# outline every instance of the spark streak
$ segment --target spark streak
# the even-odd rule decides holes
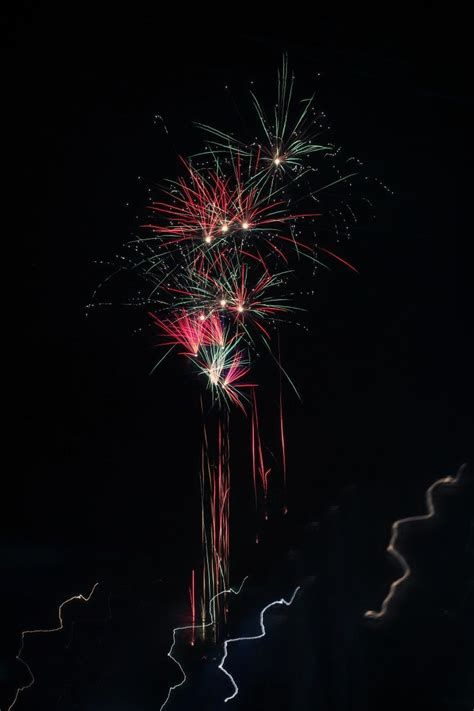
[[[217,430],[217,441],[213,444],[216,448],[216,462],[211,461],[209,450],[210,444],[206,427],[204,425],[201,473],[200,477],[201,493],[201,536],[203,555],[201,609],[201,618],[203,623],[206,616],[206,609],[210,610],[211,618],[214,622],[213,629],[213,637],[216,642],[220,627],[226,617],[226,604],[222,604],[217,594],[229,587],[229,558],[230,546],[229,505],[230,483],[230,443],[227,418],[219,419]]]
[[[26,630],[21,633],[21,643],[16,659],[26,667],[30,676],[29,682],[23,686],[19,687],[16,691],[14,698],[7,711],[11,711],[15,705],[18,699],[20,694],[33,686],[35,678],[29,665],[21,656],[24,648],[24,644],[26,635],[41,634],[46,634],[61,631],[64,627],[63,617],[62,616],[63,608],[71,602],[78,600],[82,602],[89,602],[93,594],[99,583],[97,581],[92,588],[90,593],[86,597],[82,594],[75,595],[67,599],[59,605],[58,612],[59,626],[51,629],[46,629]]]
[[[193,568],[191,579],[191,584],[189,589],[189,593],[191,610],[191,618],[194,627],[196,618],[195,589],[195,572]],[[194,629],[193,630],[192,638],[191,642],[191,646],[194,646],[195,642],[195,638]]]
[[[176,633],[180,631],[189,630],[195,631],[198,627],[198,625],[191,625],[173,628],[173,642],[167,654],[178,666],[184,678],[177,684],[170,687],[168,695],[158,711],[163,711],[169,700],[173,691],[182,686],[186,682],[187,677],[181,664],[173,655],[173,651],[176,644]],[[209,611],[211,619],[209,623],[203,625],[199,625],[200,628],[207,628],[213,625],[215,622],[213,611],[213,606],[216,598],[223,595],[232,594],[239,595],[246,581],[248,576],[246,576],[243,580],[240,586],[236,589],[230,588],[219,592],[210,599],[209,607]]]
[[[264,623],[264,617],[267,610],[277,605],[281,605],[290,606],[293,602],[301,586],[298,586],[293,593],[289,601],[282,598],[274,601],[265,606],[260,613],[260,624],[261,634],[255,636],[234,638],[230,639],[224,641],[224,654],[218,667],[230,680],[234,688],[234,692],[223,700],[226,703],[237,696],[239,689],[232,675],[223,667],[228,654],[228,646],[230,643],[242,641],[250,641],[263,638],[266,634]]]
[[[449,476],[438,479],[428,488],[425,494],[427,513],[421,515],[403,518],[394,522],[392,526],[392,532],[390,540],[386,550],[397,560],[403,570],[403,574],[392,583],[379,611],[369,610],[365,612],[364,616],[370,619],[380,619],[385,616],[389,605],[399,587],[407,580],[411,573],[411,570],[406,560],[396,547],[399,533],[400,527],[411,523],[429,520],[435,516],[436,512],[433,500],[433,492],[438,486],[447,485],[453,486],[457,484],[466,465],[462,465],[455,477]]]

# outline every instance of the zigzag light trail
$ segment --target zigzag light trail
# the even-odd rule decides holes
[[[277,605],[281,605],[290,606],[293,602],[300,589],[299,585],[293,593],[289,601],[282,598],[274,601],[265,606],[260,613],[260,622],[261,634],[253,636],[228,639],[224,641],[224,654],[218,667],[230,680],[234,688],[234,692],[229,696],[224,699],[225,703],[236,697],[239,691],[238,687],[232,675],[224,667],[224,663],[228,655],[228,645],[235,642],[250,641],[257,640],[263,638],[266,634],[264,623],[264,617],[267,610]]]
[[[51,629],[44,629],[26,630],[21,633],[21,643],[16,659],[24,665],[28,671],[30,678],[29,682],[23,686],[17,688],[13,701],[7,709],[7,711],[11,711],[14,707],[21,693],[32,687],[36,679],[35,678],[29,665],[21,656],[24,648],[25,639],[26,635],[41,634],[47,634],[61,631],[64,627],[63,617],[62,616],[63,608],[70,603],[77,600],[83,602],[89,602],[99,583],[96,582],[88,595],[79,594],[72,596],[61,603],[58,609],[59,626]]]
[[[232,594],[239,595],[248,577],[247,575],[243,580],[240,586],[236,589],[230,588],[226,590],[222,590],[211,598],[209,604],[209,610],[211,621],[206,624],[194,625],[196,624],[180,627],[173,628],[173,642],[167,654],[178,666],[184,678],[177,684],[170,687],[166,698],[158,711],[163,711],[169,700],[173,691],[182,686],[186,682],[187,677],[181,664],[173,655],[173,650],[176,644],[176,633],[180,631],[191,630],[194,632],[197,629],[207,628],[215,624],[215,620],[213,610],[214,609],[213,604],[216,598],[220,596],[232,593]]]
[[[455,477],[449,476],[438,479],[428,488],[425,494],[427,513],[425,514],[400,519],[394,522],[392,526],[392,532],[389,543],[386,550],[397,560],[402,568],[403,572],[402,576],[396,579],[390,586],[389,591],[383,601],[379,611],[369,610],[365,612],[364,617],[371,619],[380,619],[384,617],[390,603],[394,597],[399,587],[407,580],[411,573],[411,570],[405,558],[396,547],[401,526],[418,522],[426,521],[433,518],[436,514],[433,498],[433,494],[436,488],[440,486],[448,485],[452,486],[457,484],[466,465],[462,465]]]

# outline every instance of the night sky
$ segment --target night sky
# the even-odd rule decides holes
[[[38,682],[19,699],[16,709],[77,709],[95,711],[159,709],[169,685],[180,679],[178,670],[166,656],[173,627],[186,617],[189,574],[199,557],[199,385],[173,357],[149,376],[157,357],[156,338],[144,310],[120,307],[123,285],[108,289],[115,305],[85,313],[93,290],[106,272],[100,263],[117,253],[144,218],[149,190],[178,171],[177,155],[188,155],[200,147],[195,121],[238,130],[248,122],[250,81],[263,101],[273,101],[276,70],[285,50],[296,75],[298,97],[316,90],[317,104],[331,119],[329,139],[364,161],[364,172],[388,185],[393,195],[370,183],[375,219],[364,217],[335,251],[358,266],[359,275],[337,266],[315,278],[306,321],[310,330],[289,328],[282,335],[282,358],[302,394],[301,402],[288,390],[285,401],[288,456],[288,516],[283,520],[276,504],[258,551],[253,544],[252,493],[244,421],[236,416],[232,511],[232,582],[250,575],[247,595],[236,607],[234,632],[254,631],[259,609],[274,597],[289,596],[297,583],[305,589],[298,604],[272,617],[272,634],[256,649],[236,650],[233,663],[243,688],[233,708],[350,711],[409,709],[471,711],[474,705],[474,513],[472,474],[472,260],[472,130],[474,119],[468,19],[428,8],[408,17],[391,17],[397,8],[351,15],[328,10],[310,17],[290,6],[259,21],[242,8],[227,7],[214,17],[177,11],[166,17],[153,5],[103,13],[79,6],[59,14],[42,4],[19,3],[6,19],[2,118],[11,196],[4,207],[4,348],[9,360],[3,371],[5,447],[0,532],[0,708],[5,711],[26,672],[15,659],[22,630],[56,626],[58,603],[101,583],[89,604],[69,607],[64,633],[28,639],[25,654]],[[424,513],[424,491],[436,478],[455,474],[465,461],[469,465],[457,487],[437,492],[438,518],[407,533],[402,547],[414,573],[382,623],[363,620],[365,609],[378,607],[400,569],[385,553],[393,520]],[[227,686],[210,661],[189,659],[190,684],[168,709],[223,709]],[[264,425],[271,434],[272,399],[262,406]]]

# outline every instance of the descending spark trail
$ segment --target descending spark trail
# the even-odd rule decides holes
[[[301,586],[298,586],[293,593],[290,599],[286,600],[283,598],[272,602],[265,606],[260,613],[260,624],[261,634],[255,636],[243,637],[229,639],[224,641],[224,654],[218,667],[230,680],[234,688],[234,692],[223,700],[226,703],[237,696],[239,689],[232,675],[223,667],[228,654],[228,644],[241,641],[250,641],[260,639],[264,637],[266,633],[264,622],[264,617],[267,610],[277,605],[281,605],[290,606],[293,602]]]
[[[230,528],[229,523],[230,465],[230,441],[228,429],[228,417],[219,417],[215,441],[210,442],[206,425],[204,425],[201,470],[200,476],[201,498],[201,538],[203,557],[201,599],[201,620],[203,624],[209,609],[211,618],[215,623],[212,628],[213,638],[216,643],[221,627],[221,623],[225,623],[226,617],[225,597],[221,600],[217,594],[229,587]],[[211,456],[210,447],[215,453]]]
[[[35,678],[29,665],[24,660],[21,655],[22,655],[26,635],[54,633],[60,631],[64,628],[64,624],[62,614],[63,608],[71,602],[78,600],[82,602],[89,602],[93,594],[99,583],[96,582],[88,595],[79,594],[70,597],[60,604],[58,611],[59,626],[51,629],[46,629],[26,630],[21,633],[21,643],[16,659],[26,667],[30,676],[29,682],[23,686],[17,689],[14,698],[7,711],[11,711],[15,705],[21,693],[30,688],[35,683]]]
[[[186,682],[187,677],[181,664],[173,655],[173,651],[176,644],[176,633],[180,631],[191,630],[194,632],[198,627],[197,625],[187,625],[189,626],[178,627],[173,629],[173,642],[167,654],[178,666],[184,678],[177,684],[170,687],[166,698],[158,711],[163,711],[169,700],[173,691],[182,686]],[[209,623],[203,625],[199,625],[200,629],[212,626],[215,622],[213,611],[213,605],[217,597],[231,593],[237,595],[240,593],[248,577],[247,575],[243,580],[240,586],[236,589],[230,588],[219,592],[210,599],[209,607],[209,611],[211,619]]]
[[[466,465],[462,465],[455,477],[449,476],[438,479],[426,490],[425,497],[427,513],[421,515],[403,518],[394,522],[392,526],[392,532],[390,540],[386,550],[398,561],[403,571],[402,576],[394,581],[390,586],[389,591],[382,603],[381,607],[379,611],[370,610],[366,611],[364,616],[371,619],[380,619],[384,617],[387,611],[389,605],[399,587],[407,580],[411,573],[411,570],[406,560],[396,547],[400,528],[402,526],[416,522],[426,521],[434,517],[436,512],[433,500],[433,492],[438,486],[447,485],[456,486]]]
[[[195,595],[195,572],[193,568],[192,572],[191,585],[189,589],[189,593],[191,609],[191,616],[193,627],[195,627],[196,612]],[[193,629],[191,644],[194,647],[195,639],[195,630]]]

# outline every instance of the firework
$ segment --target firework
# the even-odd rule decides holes
[[[158,329],[161,343],[169,347],[164,357],[178,346],[198,376],[204,378],[213,400],[219,407],[252,409],[252,399],[247,390],[255,386],[247,381],[262,342],[273,355],[276,329],[283,322],[292,320],[294,313],[302,308],[298,301],[298,283],[305,261],[313,272],[324,255],[355,271],[353,265],[320,242],[321,193],[326,188],[350,181],[356,172],[339,167],[338,149],[318,137],[328,128],[324,113],[316,110],[314,95],[295,104],[295,81],[285,56],[278,77],[276,103],[268,113],[255,94],[250,92],[259,135],[247,140],[199,123],[205,138],[205,150],[187,159],[181,158],[183,175],[166,183],[161,196],[150,204],[151,219],[143,225],[147,232],[131,241],[118,269],[137,273],[151,288],[132,303],[149,303],[152,321]],[[334,222],[336,211],[333,206],[323,216]],[[356,217],[344,197],[347,214]],[[347,233],[348,216],[341,220]]]
[[[157,365],[174,351],[201,382],[218,416],[212,438],[204,421],[203,448],[200,477],[203,563],[202,576],[193,577],[192,603],[195,616],[196,578],[201,584],[201,618],[214,599],[215,631],[225,627],[225,596],[220,593],[228,588],[230,539],[230,464],[229,415],[234,409],[248,416],[251,464],[256,505],[268,516],[268,492],[272,468],[266,460],[261,434],[254,364],[262,354],[269,354],[277,367],[279,394],[277,405],[284,486],[287,469],[281,375],[297,390],[281,363],[279,341],[282,325],[292,322],[304,306],[300,281],[306,272],[311,277],[326,257],[356,271],[352,264],[321,243],[321,218],[339,226],[333,231],[337,239],[355,215],[345,196],[337,201],[339,206],[326,209],[321,197],[325,188],[349,184],[355,173],[353,160],[340,165],[340,151],[320,138],[328,126],[324,113],[316,109],[314,95],[295,103],[295,81],[285,56],[278,75],[276,103],[268,112],[253,91],[251,95],[258,135],[246,138],[199,123],[205,141],[202,151],[180,161],[180,176],[165,183],[159,196],[150,203],[150,217],[143,226],[144,232],[131,241],[115,272],[127,270],[142,278],[147,289],[129,303],[146,305],[160,345],[167,348]]]

